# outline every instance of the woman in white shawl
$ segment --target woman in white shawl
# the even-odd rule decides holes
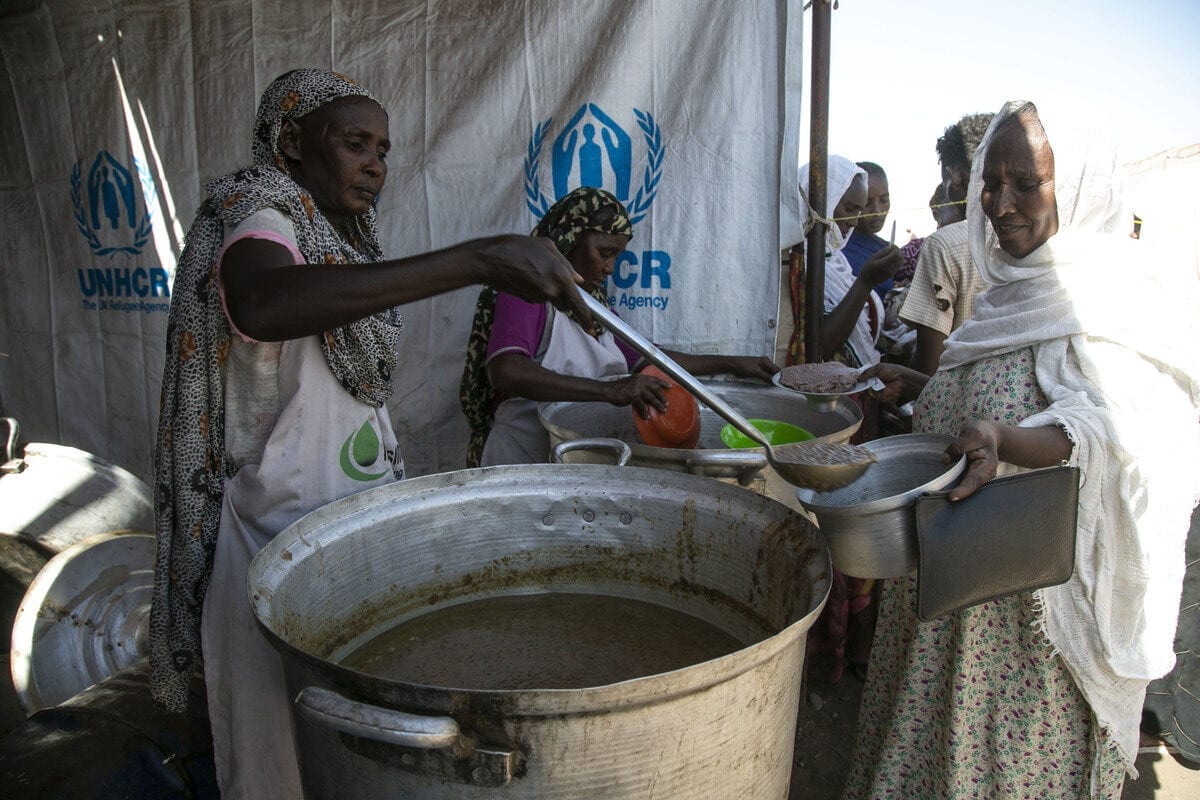
[[[842,251],[858,218],[865,207],[868,197],[866,172],[846,157],[829,155],[825,206],[831,219],[825,235],[824,315],[821,324],[820,355],[804,357],[806,262],[801,247],[792,248],[789,278],[794,324],[784,362],[789,365],[809,361],[836,360],[857,368],[879,363],[880,355],[874,346],[883,322],[883,305],[872,288],[892,276],[903,260],[896,246],[885,247],[866,260],[857,278]],[[835,570],[830,595],[822,614],[809,632],[809,654],[829,654],[829,681],[839,682],[848,663],[859,674],[866,668],[871,634],[870,583]],[[874,401],[861,396],[853,397],[863,410],[863,421],[854,442],[875,438],[878,430],[878,416]],[[805,164],[800,173],[802,197],[808,200],[810,165]],[[806,228],[814,223],[811,213]]]
[[[879,363],[879,354],[875,347],[884,315],[882,304],[872,290],[875,285],[890,278],[902,262],[898,248],[891,246],[883,248],[866,261],[856,278],[842,251],[867,200],[867,176],[865,171],[847,158],[837,155],[829,155],[826,191],[826,208],[832,223],[826,229],[824,300],[825,315],[821,327],[821,352],[819,357],[806,359],[803,355],[805,262],[803,256],[794,260],[789,278],[795,326],[788,345],[787,364],[838,359],[856,368]],[[800,173],[802,199],[808,198],[810,165],[804,164]],[[813,223],[811,215],[806,227]]]
[[[1200,372],[1195,355],[1196,279],[1184,265],[1165,263],[1125,233],[1128,219],[1117,199],[1115,153],[1096,135],[1058,126],[1029,103],[1009,103],[996,115],[973,163],[967,213],[973,259],[992,288],[979,298],[973,318],[952,335],[933,378],[887,363],[871,369],[887,383],[886,398],[918,396],[914,430],[958,435],[946,457],[968,456],[968,473],[950,498],[961,500],[999,472],[1069,463],[1082,470],[1074,574],[1066,584],[1000,599],[922,624],[915,617],[916,583],[913,576],[886,581],[860,717],[857,750],[845,797],[1118,798],[1137,751],[1139,715],[1148,681],[1170,669],[1188,520],[1200,492],[1195,464],[1200,452]]]

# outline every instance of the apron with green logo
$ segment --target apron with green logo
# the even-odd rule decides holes
[[[301,797],[289,710],[279,658],[257,628],[247,598],[246,570],[254,555],[284,528],[310,511],[351,494],[403,478],[404,469],[386,407],[376,409],[353,398],[333,378],[316,336],[280,344],[235,342],[231,361],[274,363],[273,349],[278,348],[277,369],[257,367],[259,386],[252,389],[269,401],[242,414],[246,418],[229,426],[258,431],[265,440],[257,463],[244,463],[226,485],[213,572],[202,616],[202,641],[209,710],[218,772],[224,778],[223,796],[261,799]],[[261,410],[266,407],[278,408],[277,415]]]

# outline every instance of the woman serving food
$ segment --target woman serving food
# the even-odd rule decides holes
[[[403,463],[385,404],[392,390],[391,375],[401,362],[399,305],[468,285],[486,282],[531,300],[556,302],[586,316],[574,282],[579,278],[550,244],[524,235],[471,240],[436,252],[385,261],[377,236],[375,203],[387,177],[388,117],[380,103],[358,83],[324,69],[295,69],[275,79],[263,93],[253,129],[253,165],[212,181],[187,237],[176,276],[168,325],[155,463],[156,564],[150,621],[151,692],[157,702],[177,712],[186,710],[193,671],[203,663],[218,782],[224,798],[297,798],[301,791],[280,660],[256,627],[247,601],[246,568],[256,553],[291,522],[332,500],[404,477]]]
[[[573,313],[562,313],[545,303],[531,303],[507,293],[484,289],[478,300],[459,397],[472,429],[467,466],[546,462],[550,449],[550,438],[537,416],[538,403],[556,401],[596,401],[631,407],[645,418],[651,408],[662,413],[668,409],[663,394],[671,384],[638,372],[640,356],[610,332],[593,327]],[[578,187],[549,209],[532,234],[547,237],[583,278],[583,289],[608,304],[605,281],[613,271],[615,260],[632,238],[633,229],[626,209],[613,195],[599,188]],[[700,375],[723,373],[769,382],[778,367],[767,357],[686,354],[667,350],[668,355],[689,372]]]

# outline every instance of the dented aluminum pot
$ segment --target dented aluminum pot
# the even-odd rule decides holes
[[[281,533],[253,560],[248,577],[250,600],[261,628],[282,656],[294,713],[298,753],[307,798],[645,798],[784,799],[788,792],[806,632],[825,604],[831,569],[826,548],[813,524],[784,505],[736,486],[664,470],[596,465],[551,464],[493,467],[414,478],[345,498],[310,514]],[[740,650],[677,670],[583,689],[477,690],[410,684],[361,673],[337,664],[338,655],[393,624],[461,602],[530,591],[592,592],[658,603],[699,618],[748,643]]]

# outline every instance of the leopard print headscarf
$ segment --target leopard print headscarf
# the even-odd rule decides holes
[[[469,438],[466,463],[468,467],[478,466],[494,418],[493,409],[494,392],[488,379],[486,367],[486,351],[491,334],[497,291],[486,286],[481,292],[477,301],[460,388],[460,402],[471,429]],[[548,210],[530,235],[549,237],[564,256],[569,255],[584,232],[592,231],[607,234],[632,235],[633,228],[627,210],[615,196],[600,188],[581,187],[566,195]],[[592,291],[593,296],[604,303],[608,303],[607,290],[602,286]],[[593,336],[603,329],[593,328]]]
[[[155,463],[155,503],[157,550],[150,622],[151,693],[157,703],[176,712],[187,709],[188,684],[200,658],[200,616],[212,569],[225,481],[235,473],[224,447],[224,367],[232,336],[217,292],[216,269],[226,222],[233,226],[259,210],[273,207],[289,217],[295,230],[298,248],[307,263],[364,263],[382,260],[373,210],[352,220],[344,230],[335,229],[316,206],[311,195],[289,177],[287,162],[277,145],[283,120],[301,117],[340,97],[359,96],[376,99],[348,78],[322,69],[297,69],[276,78],[262,95],[253,132],[252,150],[254,165],[217,179],[206,187],[206,197],[189,232],[176,274],[168,323]],[[332,373],[352,396],[377,408],[389,397],[402,321],[394,309],[324,333],[321,337],[323,351]]]

